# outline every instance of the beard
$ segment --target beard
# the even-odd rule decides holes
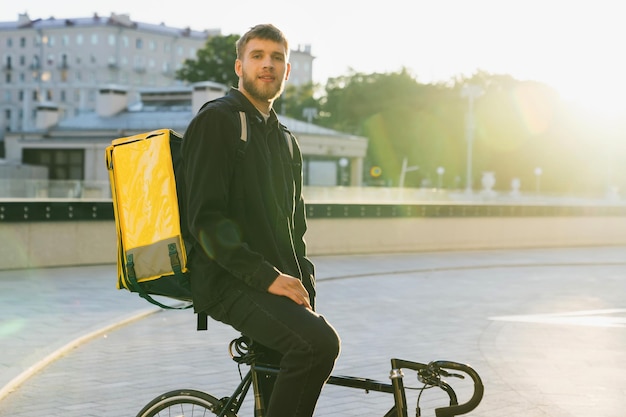
[[[261,101],[272,101],[279,97],[284,89],[284,79],[277,78],[273,83],[262,83],[258,81],[256,76],[248,76],[244,70],[242,73],[242,84],[244,89],[255,99]]]

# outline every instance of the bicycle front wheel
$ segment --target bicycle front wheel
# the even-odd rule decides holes
[[[173,416],[180,417],[203,417],[213,415],[219,415],[223,407],[222,403],[216,398],[209,394],[195,390],[175,390],[163,394],[157,397],[147,404],[137,415],[137,417],[169,417]],[[223,415],[229,417],[238,417],[234,413],[228,412]]]

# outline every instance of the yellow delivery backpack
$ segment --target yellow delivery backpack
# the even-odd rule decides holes
[[[185,199],[179,197],[184,192],[182,174],[178,172],[180,168],[182,137],[173,130],[163,129],[113,140],[106,150],[106,159],[112,195],[117,235],[117,245],[118,289],[126,289],[163,308],[187,308],[191,306],[191,293],[188,279],[186,237],[187,231],[182,204]],[[153,295],[165,296],[190,303],[183,306],[168,306],[154,299]]]
[[[171,129],[161,129],[113,140],[106,150],[106,160],[111,188],[117,236],[117,288],[137,293],[148,301],[165,309],[178,309],[192,307],[192,301],[187,264],[187,256],[191,247],[184,240],[190,235],[187,226],[184,194],[185,190],[182,169],[182,136]],[[237,158],[242,161],[245,153],[250,125],[245,111],[234,111],[238,113],[240,123],[240,136],[238,142]],[[154,295],[163,296],[186,302],[186,305],[169,306],[154,299]],[[206,328],[206,316],[198,314],[198,330]],[[293,147],[291,134],[283,130],[291,152]]]

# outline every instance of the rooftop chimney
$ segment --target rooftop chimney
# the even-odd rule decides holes
[[[41,130],[45,130],[57,125],[60,119],[60,110],[58,105],[49,102],[45,103],[37,103],[36,112],[36,128]]]
[[[192,113],[196,114],[202,106],[204,104],[209,101],[223,96],[227,93],[229,89],[226,85],[210,81],[206,81],[193,84],[192,99]]]
[[[96,105],[96,113],[102,117],[110,117],[126,109],[128,104],[128,91],[122,87],[108,87],[99,88]]]

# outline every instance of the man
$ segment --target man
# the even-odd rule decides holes
[[[188,222],[193,241],[189,262],[194,306],[196,311],[228,324],[257,342],[279,353],[280,369],[267,407],[266,416],[300,417],[312,415],[321,390],[331,372],[340,349],[340,341],[335,329],[314,311],[315,283],[313,265],[307,257],[304,236],[306,230],[305,207],[301,194],[302,180],[302,157],[297,143],[279,122],[272,107],[275,99],[280,96],[290,72],[288,43],[282,32],[272,25],[256,25],[237,41],[235,71],[239,78],[238,87],[219,99],[206,103],[189,125],[183,140],[183,158]],[[249,123],[248,142],[240,141],[241,129],[247,129],[239,117],[239,111],[245,111]]]

